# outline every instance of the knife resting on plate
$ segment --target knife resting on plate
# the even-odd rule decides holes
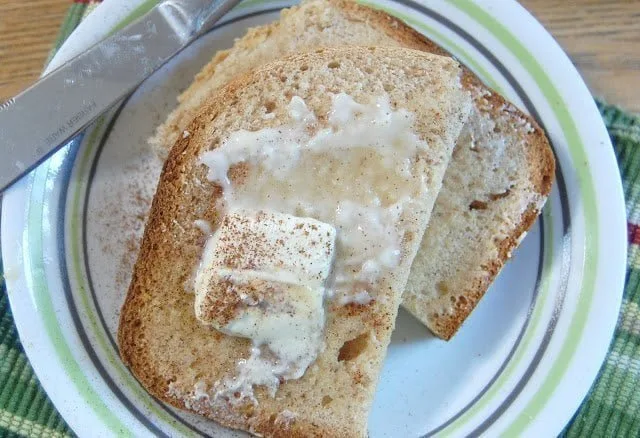
[[[106,38],[44,77],[22,93],[0,105],[0,193],[47,158],[105,111],[131,92],[145,79],[190,43],[207,31],[226,13],[237,4],[240,0],[165,0],[160,2],[144,15]]]

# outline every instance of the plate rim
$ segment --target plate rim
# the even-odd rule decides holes
[[[56,64],[62,62],[63,59],[62,54],[65,54],[65,56],[69,56],[73,53],[74,45],[76,45],[76,50],[82,49],[83,44],[85,48],[90,45],[90,40],[80,41],[83,38],[87,31],[83,29],[88,29],[89,32],[94,32],[97,34],[94,27],[94,29],[90,29],[88,25],[95,25],[89,22],[88,22],[80,25],[78,29],[76,29],[68,41],[69,41],[69,45],[65,44],[62,48],[67,51],[61,50],[54,60],[50,66],[50,68],[54,68]],[[118,14],[112,12],[126,12],[131,13],[131,8],[126,8],[121,5],[127,3],[130,5],[135,4],[148,5],[156,2],[153,0],[145,0],[133,2],[128,2],[121,0],[111,0],[105,2],[101,5],[98,8],[89,18],[95,17],[96,18],[103,17],[103,13],[104,14],[110,13],[112,18],[117,18]],[[5,235],[4,230],[6,221],[11,219],[5,217],[5,212],[9,210],[9,199],[17,200],[14,198],[6,197],[3,201],[3,233],[2,237],[5,242]],[[606,136],[606,131],[604,131],[604,125],[601,119],[599,119],[601,126],[597,126],[592,129],[598,129],[605,132],[606,138],[608,142],[608,136]],[[23,183],[14,189],[12,189],[11,193],[17,192],[18,190],[27,190]],[[621,285],[624,278],[625,264],[621,262],[622,270],[622,278],[618,280]],[[614,318],[613,322],[609,324],[611,327],[611,336],[608,336],[609,340],[613,334],[613,328],[617,319],[618,318]],[[626,248],[626,239],[624,233],[621,233],[623,237],[622,242],[622,249]],[[621,186],[619,183],[619,177],[618,180],[618,185],[620,186],[619,195],[620,195],[618,201],[622,200],[621,191]],[[486,12],[480,7],[476,5],[472,2],[465,2],[478,7],[481,12]],[[621,202],[619,202],[622,206],[622,215],[624,219],[624,201]],[[603,359],[608,349],[605,347],[602,353]],[[593,379],[591,379],[588,384],[586,390],[584,391],[585,395]],[[13,294],[9,294],[11,303],[13,308],[14,305],[11,296]],[[620,300],[622,297],[622,287],[620,287]],[[105,22],[101,25],[104,26],[103,30],[108,26]],[[610,154],[613,157],[613,151],[611,147]],[[574,68],[573,75],[578,75]],[[6,245],[3,245],[3,252],[4,254]],[[595,109],[595,105],[596,104],[592,103],[593,109]],[[118,4],[120,4],[120,8],[116,9]],[[582,83],[584,90],[587,88]],[[9,291],[9,284],[7,284],[7,288]],[[5,261],[8,257],[3,257]],[[615,308],[619,309],[619,305],[614,307],[617,307]],[[102,11],[99,15],[98,10]],[[560,47],[556,47],[557,50],[562,50],[558,48]],[[617,174],[617,165],[615,168]],[[84,28],[80,28],[85,24]],[[546,30],[542,32],[546,34]],[[600,136],[602,136],[602,132],[600,132]],[[108,10],[107,5],[110,5]],[[68,50],[64,48],[69,47]],[[625,253],[627,251],[620,251]],[[615,196],[611,197],[615,199]],[[17,320],[16,322],[17,326],[18,324]],[[519,5],[516,6],[521,8]],[[616,200],[613,201],[615,204]],[[623,220],[626,222],[626,219]],[[567,56],[563,54],[565,57]],[[24,192],[26,195],[26,191]],[[6,261],[5,264],[6,267]],[[616,313],[617,316],[617,310]],[[608,347],[608,341],[607,344]],[[598,366],[599,369],[599,363]]]

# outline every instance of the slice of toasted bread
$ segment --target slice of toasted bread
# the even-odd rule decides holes
[[[403,298],[403,306],[443,339],[450,339],[475,307],[491,284],[493,280],[536,219],[548,195],[553,177],[555,162],[544,134],[539,127],[498,96],[485,90],[483,94],[475,94],[475,107],[457,143],[429,224],[411,270],[411,274]]]
[[[263,436],[366,436],[367,416],[409,272],[454,146],[471,108],[471,99],[460,83],[460,67],[453,59],[408,49],[350,47],[321,50],[268,63],[222,87],[187,128],[189,134],[178,140],[166,161],[153,203],[126,300],[121,312],[118,338],[122,359],[149,392],[168,403],[205,415],[227,426],[247,430]],[[398,233],[396,267],[383,268],[381,276],[367,287],[374,300],[360,303],[325,299],[324,347],[300,379],[282,379],[274,398],[265,387],[255,387],[255,402],[241,394],[220,396],[220,384],[234,378],[241,360],[248,358],[251,345],[247,339],[226,335],[196,320],[193,294],[183,290],[199,261],[206,239],[197,224],[204,219],[218,227],[224,213],[220,201],[225,187],[211,182],[201,159],[206,151],[215,150],[235,133],[274,128],[267,132],[277,132],[295,117],[286,107],[298,95],[315,115],[312,132],[334,135],[325,128],[338,113],[328,111],[336,93],[346,93],[357,102],[374,106],[376,96],[387,96],[392,108],[413,113],[412,134],[404,141],[416,146],[415,152],[397,162],[403,165],[402,179],[411,189],[410,202],[399,192],[386,163],[370,172],[375,154],[365,150],[357,153],[360,172],[355,172],[349,147],[310,161],[292,177],[282,180],[276,175],[258,187],[252,177],[261,174],[256,165],[246,162],[229,173],[232,183],[249,192],[265,191],[263,198],[269,200],[286,192],[295,198],[299,189],[319,194],[318,203],[341,197],[358,204],[362,193],[373,193],[372,205],[402,206],[394,225]],[[371,231],[356,218],[353,232],[366,234]],[[334,270],[339,272],[342,261],[359,253],[337,255]],[[395,141],[378,147],[397,148]],[[327,210],[340,214],[333,206]],[[417,135],[420,147],[412,139]]]
[[[549,193],[554,174],[554,158],[544,133],[534,121],[493,91],[487,89],[471,71],[465,70],[463,83],[474,95],[475,109],[465,135],[460,137],[428,230],[411,273],[403,305],[438,336],[444,339],[450,339],[475,307],[525,233],[532,225]],[[345,0],[312,0],[282,12],[280,21],[252,29],[229,50],[219,52],[197,76],[192,84],[179,98],[180,103],[150,141],[164,156],[209,95],[237,74],[280,56],[321,46],[359,45],[401,46],[446,55],[444,50],[400,21],[384,13]]]

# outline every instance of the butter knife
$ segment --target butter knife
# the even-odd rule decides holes
[[[118,101],[130,93],[146,78],[190,43],[207,31],[240,0],[163,0],[140,18],[106,38],[44,77],[22,93],[0,105],[0,193],[47,158]]]

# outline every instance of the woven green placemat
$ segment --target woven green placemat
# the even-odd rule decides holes
[[[598,377],[589,394],[561,436],[566,437],[640,436],[640,295],[640,255],[640,116],[626,113],[616,107],[598,102],[598,106],[611,137],[621,172],[627,208],[629,243],[626,280],[622,307],[612,345]],[[17,334],[6,293],[4,278],[0,276],[0,436],[47,437],[65,437],[73,434],[44,392],[27,359]],[[70,9],[51,55],[55,52],[97,2],[76,0]],[[0,273],[3,268],[0,259]]]

